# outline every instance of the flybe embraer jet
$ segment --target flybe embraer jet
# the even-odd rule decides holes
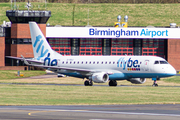
[[[34,58],[30,60],[26,59],[22,56],[23,59],[26,65],[41,67],[48,69],[57,73],[80,78],[85,78],[89,79],[84,82],[85,87],[86,86],[92,86],[93,82],[98,83],[104,83],[109,81],[109,86],[117,86],[117,80],[126,80],[132,83],[137,84],[141,84],[145,82],[147,77],[148,78],[152,78],[152,80],[158,80],[163,77],[168,77],[172,76],[176,74],[176,70],[164,59],[160,57],[152,56],[63,56],[51,49],[51,48],[38,26],[35,22],[29,22],[31,37],[34,56]]]

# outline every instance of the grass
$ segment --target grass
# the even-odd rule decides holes
[[[0,82],[1,83],[35,83],[52,84],[77,84],[82,85],[84,84],[84,80],[79,78],[69,77],[62,78],[64,77],[58,78],[56,76],[51,78],[46,78],[40,79],[42,78],[36,79],[27,79],[29,78],[22,79],[25,77],[19,77],[15,79],[10,79],[7,77],[6,77],[7,79],[4,78],[3,80],[1,77]],[[159,81],[157,81],[160,87],[161,86],[180,86],[180,81],[179,83],[180,77],[180,76],[172,76],[174,77],[164,78]],[[118,85],[122,85],[123,87],[123,85],[134,86],[152,86],[153,82],[151,79],[146,79],[146,82],[143,84],[133,84],[125,80],[121,81],[117,81],[118,83]],[[108,86],[108,82],[106,83],[94,83],[94,85],[101,85]],[[16,76],[17,73],[15,71],[14,75]],[[28,74],[27,72],[26,76]],[[35,74],[34,75],[35,77]]]
[[[174,87],[119,87],[102,87],[94,86],[90,87],[80,86],[52,86],[20,85],[0,85],[0,105],[76,105],[80,104],[83,105],[95,105],[116,104],[180,104],[180,95],[179,97],[180,92],[180,88]]]
[[[19,74],[17,72],[19,71],[13,70],[0,70],[0,81],[3,80],[7,80],[12,79],[23,78],[17,75]],[[28,77],[42,75],[46,74],[46,72],[44,71],[20,71],[20,75],[21,74],[25,75],[22,77]]]
[[[180,82],[180,77],[178,76],[172,76],[174,77],[164,78],[163,81],[170,83],[174,83],[179,84]]]
[[[29,85],[7,84],[0,84],[0,105],[96,105],[119,104],[180,104],[180,87],[171,87],[174,86],[180,86],[179,80],[180,76],[173,76],[175,77],[166,78],[158,81],[159,87],[152,87],[153,80],[147,79],[146,83],[142,84],[138,84],[138,86],[127,81],[118,81],[118,85],[129,85],[125,87],[108,87],[108,83],[100,84],[106,86],[68,86],[46,85]],[[49,84],[47,83],[60,84],[83,84],[83,80],[81,79],[71,77],[61,78],[53,77],[55,78],[31,79],[22,79],[24,78],[19,79],[15,79],[11,77],[16,75],[18,71],[0,71],[0,76],[10,76],[11,78],[7,77],[1,78],[0,83],[44,83]],[[20,71],[27,76],[38,75],[45,72],[35,71]],[[97,82],[93,84],[99,85]]]
[[[122,21],[124,21],[123,18],[126,15],[130,16],[128,22],[129,26],[146,26],[150,25],[155,26],[168,26],[170,25],[168,24],[173,22],[178,24],[176,25],[180,25],[180,23],[179,19],[180,13],[177,11],[180,11],[180,4],[116,4],[108,3],[110,4],[105,3],[101,4],[79,4],[57,3],[48,3],[47,6],[47,10],[50,10],[52,15],[48,22],[50,25],[54,25],[71,26],[86,26],[88,22],[88,20],[90,25],[95,26],[112,26],[115,24],[113,23],[117,21],[117,15],[121,15],[122,17]],[[2,20],[8,21],[8,19],[5,14],[6,10],[10,10],[12,8],[11,7],[10,3],[0,3],[0,9],[1,7],[0,16],[0,21],[4,21]],[[45,9],[44,4],[45,3],[32,3],[33,7],[33,10],[43,10]],[[26,4],[22,2],[20,3],[17,2],[17,6],[18,5],[20,10],[26,10],[25,5]],[[88,8],[89,10],[89,20],[88,19]],[[39,4],[40,8],[37,8]]]

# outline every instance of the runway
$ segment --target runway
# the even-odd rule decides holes
[[[119,120],[117,119],[126,120],[150,120],[154,119],[159,120],[179,120],[180,118],[180,105],[103,105],[99,106],[95,105],[69,105],[67,106],[0,106],[0,119],[8,120],[12,120],[16,119],[21,120],[35,120],[33,119],[42,120],[53,120],[51,119],[58,120],[81,120],[79,119],[88,120],[99,120],[97,119],[106,120]]]

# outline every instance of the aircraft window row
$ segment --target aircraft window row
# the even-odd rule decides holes
[[[168,64],[168,62],[166,61],[155,61],[154,64],[160,64],[158,63],[163,64]]]
[[[108,61],[104,62],[102,62],[96,61],[98,62],[93,61],[92,63],[90,60],[89,64],[92,64],[90,63],[95,64],[101,64],[99,63],[104,64],[109,64],[107,63],[112,64],[110,63],[114,64],[117,62],[106,62]],[[82,65],[83,63],[88,64],[87,60],[86,62],[81,61],[83,62],[76,61],[78,62],[74,61],[75,62],[67,62],[69,61],[64,62],[63,60],[62,64],[66,63],[67,65],[68,63],[71,64],[73,63],[74,64],[78,63],[77,64],[81,63]],[[118,65],[118,62],[117,63]],[[121,63],[122,65],[122,62]]]
[[[77,64],[75,63],[79,64],[82,63],[81,64],[85,63],[86,64],[90,63],[89,64],[93,63],[91,64],[116,64],[114,63],[120,64],[124,64],[122,63],[124,62],[122,62],[118,63],[120,62],[114,62],[116,61],[110,62],[112,61],[107,62],[108,61],[105,62],[101,61],[103,62],[96,61],[98,62],[92,61],[94,62],[89,61],[88,63],[88,61],[84,62],[82,60],[82,62],[77,61],[76,63],[76,61],[72,62],[73,61],[67,62],[69,61],[64,62],[63,60],[62,64],[66,64],[64,63],[69,64],[67,63],[72,64]],[[124,65],[125,64],[127,63],[125,61]],[[129,61],[128,64],[130,64]],[[158,60],[158,62],[159,62],[159,61]],[[141,65],[141,62],[140,63]]]

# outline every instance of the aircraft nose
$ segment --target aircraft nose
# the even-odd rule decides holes
[[[176,75],[176,71],[174,67],[171,66],[169,70],[169,73],[173,75]]]
[[[174,69],[173,74],[176,75],[176,73],[177,73],[175,69],[173,68]]]

